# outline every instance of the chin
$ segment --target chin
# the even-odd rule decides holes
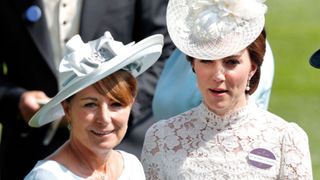
[[[212,104],[209,106],[208,107],[211,111],[218,115],[222,116],[224,115],[229,111],[226,105],[226,104],[219,103],[217,104]]]
[[[108,149],[112,149],[116,147],[119,143],[120,142],[107,142],[103,143],[99,145],[101,147],[99,148]]]
[[[225,109],[227,104],[226,102],[222,101],[217,101],[219,102],[215,101],[210,101],[207,103],[206,104],[209,108],[211,110],[216,110]]]

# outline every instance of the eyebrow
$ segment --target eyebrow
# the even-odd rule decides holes
[[[89,100],[98,101],[97,98],[89,97],[85,97],[80,99],[81,100]]]
[[[237,59],[241,57],[243,55],[241,54],[237,55],[233,55],[223,58],[224,59],[237,58]]]

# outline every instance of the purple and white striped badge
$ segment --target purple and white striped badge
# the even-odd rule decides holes
[[[270,168],[274,165],[276,161],[275,161],[276,159],[273,153],[270,151],[266,149],[262,148],[257,148],[255,149],[254,149],[249,153],[248,158],[249,164],[250,164],[261,169],[266,169]]]

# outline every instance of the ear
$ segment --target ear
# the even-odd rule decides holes
[[[62,101],[64,102],[61,102],[62,108],[63,106],[64,112],[66,117],[69,117],[70,103],[66,101]]]
[[[251,79],[253,75],[254,75],[257,70],[258,69],[257,64],[253,63],[251,65],[251,69],[249,73],[249,79]]]
[[[136,100],[136,98],[135,96],[132,100],[132,107],[135,102]]]

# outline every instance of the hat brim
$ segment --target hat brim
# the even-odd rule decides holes
[[[66,86],[61,89],[58,94],[51,99],[48,103],[41,107],[41,109],[33,116],[29,122],[29,126],[34,127],[39,127],[61,118],[64,116],[63,107],[62,109],[61,102],[64,100],[83,89],[91,85],[109,75],[123,68],[132,63],[138,62],[141,66],[137,69],[129,72],[135,77],[136,77],[142,73],[155,63],[161,55],[163,44],[163,35],[154,35],[140,41],[131,47],[132,48],[125,53],[119,55],[110,60],[102,65],[94,71],[87,75],[82,77],[77,78]]]
[[[316,68],[320,69],[320,49],[318,50],[310,57],[309,61],[310,65]]]

